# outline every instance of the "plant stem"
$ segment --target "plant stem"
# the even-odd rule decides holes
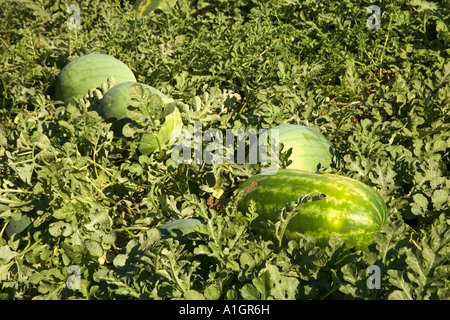
[[[3,193],[3,192],[8,193],[28,193],[30,194],[34,192],[32,192],[27,190],[13,189],[0,189],[0,192]]]
[[[147,227],[124,227],[117,229],[115,229],[111,230],[116,232],[120,231],[124,231],[130,235],[131,236],[135,238],[139,237],[139,234],[135,234],[130,231],[131,230],[148,230],[151,228]]]
[[[14,207],[19,206],[24,206],[29,204],[33,201],[32,200],[26,201],[18,201],[2,198],[0,198],[0,203],[8,204],[14,206]]]

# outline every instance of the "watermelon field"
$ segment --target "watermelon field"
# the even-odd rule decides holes
[[[381,1],[245,0],[132,0],[0,0],[0,300],[193,300],[248,301],[247,308],[228,309],[229,313],[265,314],[265,300],[450,300],[450,6],[448,1],[404,0]],[[167,311],[176,314],[200,313],[206,310],[185,307]]]

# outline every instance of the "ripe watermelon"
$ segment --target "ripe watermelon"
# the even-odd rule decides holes
[[[279,138],[279,144],[284,143],[284,151],[286,151],[290,148],[292,148],[292,153],[289,159],[293,162],[286,168],[291,169],[312,171],[316,171],[321,168],[329,167],[333,162],[333,155],[336,155],[336,150],[329,140],[319,132],[309,127],[303,125],[287,124],[283,124],[269,129],[269,137],[272,130],[278,130]]]
[[[348,247],[354,247],[361,249],[373,242],[373,234],[381,229],[387,221],[387,208],[385,203],[379,195],[372,188],[357,180],[334,174],[320,173],[288,169],[283,169],[272,175],[256,175],[251,177],[240,186],[242,197],[237,208],[242,212],[248,212],[250,200],[254,200],[256,205],[256,211],[259,215],[252,226],[266,236],[272,237],[263,223],[269,220],[273,222],[278,221],[275,213],[276,209],[284,208],[286,204],[297,201],[299,197],[316,192],[327,196],[323,199],[305,203],[297,208],[297,213],[289,222],[284,235],[287,240],[296,239],[299,233],[310,234],[319,239],[328,239],[333,232],[340,235]]]
[[[75,99],[81,99],[88,93],[90,89],[98,88],[111,77],[114,78],[117,84],[125,82],[134,82],[136,79],[132,71],[121,61],[111,56],[102,54],[89,54],[77,58],[66,65],[61,71],[57,78],[55,93],[56,98],[67,103],[73,103]]]
[[[127,108],[130,104],[131,100],[129,92],[130,87],[134,84],[140,84],[144,88],[148,88],[152,94],[158,95],[161,99],[164,105],[174,102],[174,100],[168,97],[158,90],[146,84],[135,82],[124,82],[113,87],[105,93],[100,102],[100,112],[105,119],[113,121],[118,121],[127,117]]]

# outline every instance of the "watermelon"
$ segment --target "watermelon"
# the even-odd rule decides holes
[[[90,89],[99,88],[102,84],[107,82],[109,78],[114,78],[116,84],[127,82],[135,82],[136,78],[132,71],[121,61],[111,56],[102,54],[89,54],[77,58],[66,65],[61,71],[57,78],[56,83],[55,94],[56,98],[67,103],[74,103],[76,99],[81,99],[88,93]]]
[[[333,163],[338,167],[338,159],[337,157],[333,159],[333,156],[337,154],[334,146],[324,135],[312,128],[303,125],[289,124],[283,124],[274,127],[268,130],[269,137],[271,137],[271,132],[278,129],[279,143],[284,145],[283,151],[286,151],[292,147],[292,153],[289,158],[291,162],[286,168],[291,169],[313,171],[328,167]]]
[[[144,88],[148,88],[152,94],[157,94],[165,105],[174,102],[174,99],[169,98],[161,92],[155,88],[149,85],[141,83],[135,82],[125,82],[114,86],[108,90],[102,98],[100,102],[100,112],[105,119],[113,122],[121,120],[127,118],[127,107],[130,105],[131,101],[129,90],[132,85],[137,84],[141,85]]]
[[[374,233],[380,231],[387,221],[387,208],[385,203],[375,190],[360,181],[340,175],[327,173],[316,173],[307,171],[288,169],[280,169],[275,175],[254,175],[247,180],[238,188],[242,198],[239,202],[238,209],[242,212],[247,212],[252,199],[255,203],[258,216],[252,223],[252,227],[260,231],[263,236],[273,237],[267,228],[267,221],[277,222],[277,209],[283,208],[288,204],[296,201],[302,196],[315,193],[325,196],[321,199],[304,203],[296,208],[296,213],[287,225],[284,237],[288,240],[297,239],[300,234],[310,234],[317,238],[321,243],[323,239],[329,239],[333,233],[339,234],[345,242],[346,246],[361,249],[372,243]]]
[[[133,135],[133,139],[140,139],[138,149],[141,154],[149,154],[171,143],[183,125],[181,115],[177,108],[173,99],[166,96],[156,89],[146,84],[135,82],[126,82],[115,86],[108,90],[99,103],[98,111],[103,118],[112,124],[112,129],[117,136],[125,136],[130,138],[129,134],[123,132],[124,126],[128,123],[136,123],[150,117],[154,117],[164,123],[155,132],[144,130],[139,138]],[[132,97],[139,99],[148,99],[145,106],[146,110],[142,109],[142,105],[134,110],[128,107],[133,104]],[[149,129],[155,129],[150,122],[144,125]],[[155,95],[160,98],[162,104],[154,100]]]

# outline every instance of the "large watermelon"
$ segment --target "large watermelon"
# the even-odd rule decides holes
[[[319,239],[327,239],[334,233],[339,234],[348,247],[363,248],[373,242],[373,234],[378,231],[385,225],[387,218],[387,207],[382,198],[370,187],[354,179],[334,174],[323,173],[322,174],[299,170],[283,169],[272,175],[256,175],[251,177],[240,186],[242,197],[238,206],[240,211],[247,213],[251,199],[255,201],[256,211],[259,215],[252,226],[266,236],[270,235],[264,222],[270,221],[277,222],[276,209],[281,209],[287,204],[298,200],[300,196],[316,193],[326,195],[322,199],[305,203],[297,208],[297,213],[289,222],[284,236],[286,240],[296,239],[299,233],[310,234]]]
[[[127,82],[134,82],[136,79],[132,71],[121,61],[111,56],[102,54],[89,54],[77,58],[66,65],[61,71],[57,78],[55,93],[57,99],[62,100],[66,103],[74,102],[74,99],[81,99],[88,93],[90,89],[99,88],[102,84],[107,82],[108,78],[114,78],[116,84]]]

